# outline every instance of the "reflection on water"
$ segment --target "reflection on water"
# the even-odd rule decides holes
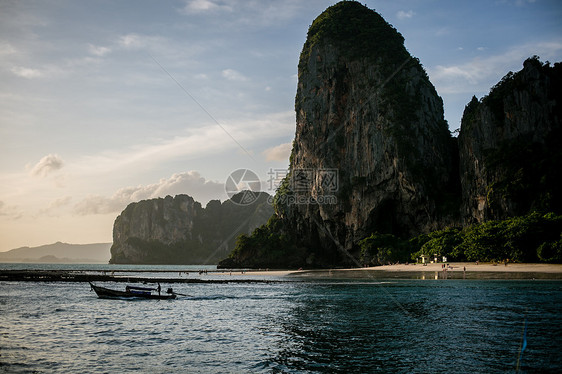
[[[528,317],[528,347],[522,359],[522,372],[561,372],[562,362],[559,350],[562,345],[562,282],[556,281],[402,280],[380,282],[369,280],[326,281],[309,280],[267,284],[199,284],[175,286],[181,292],[193,296],[174,300],[143,300],[131,301],[98,299],[85,283],[38,283],[0,282],[0,368],[8,372],[147,372],[202,372],[317,372],[321,373],[376,372],[400,373],[453,372],[484,373],[514,371],[521,341],[524,316]]]
[[[562,342],[562,338],[555,336],[561,332],[561,309],[543,308],[542,304],[547,300],[561,308],[560,284],[555,282],[539,292],[532,284],[467,282],[445,283],[421,283],[404,281],[388,285],[373,284],[353,287],[349,284],[321,286],[314,286],[314,297],[299,299],[291,309],[291,317],[276,321],[285,336],[270,367],[280,371],[346,372],[480,372],[485,373],[511,371],[515,366],[521,337],[524,314],[534,315],[534,336],[537,349],[535,358],[528,358],[526,369],[547,368],[547,372],[554,368],[562,368],[562,359],[555,353]],[[557,357],[549,357],[548,351]]]

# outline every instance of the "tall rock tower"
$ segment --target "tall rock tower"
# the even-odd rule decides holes
[[[357,2],[345,1],[328,8],[311,25],[300,57],[296,101],[296,132],[290,163],[291,173],[276,195],[276,210],[287,230],[295,234],[301,246],[315,249],[317,256],[331,263],[340,262],[342,251],[354,251],[357,241],[374,232],[408,235],[419,233],[438,226],[437,222],[448,215],[442,208],[456,191],[451,178],[456,144],[451,137],[444,117],[442,101],[418,60],[405,50],[403,37],[378,14]]]
[[[543,64],[535,57],[526,60],[521,71],[514,73],[510,72],[491,90],[489,95],[479,101],[474,97],[464,111],[459,139],[462,192],[462,215],[465,224],[522,215],[535,211],[562,213],[562,176],[560,172],[562,168],[562,64]]]

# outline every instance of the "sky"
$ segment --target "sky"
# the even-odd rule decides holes
[[[309,0],[203,0],[147,1],[0,0],[0,251],[55,242],[82,243],[112,242],[113,221],[130,202],[187,193],[204,205],[211,199],[226,200],[225,181],[235,169],[253,170],[263,182],[262,189],[274,194],[273,176],[286,169],[295,129],[294,99],[296,92],[298,59],[310,24],[321,12],[337,1]],[[445,117],[452,132],[460,126],[462,111],[473,95],[482,98],[507,72],[520,70],[525,59],[534,55],[552,63],[562,61],[562,5],[556,0],[489,0],[461,1],[439,0],[362,0],[368,7],[377,11],[404,36],[407,50],[420,60],[444,102]]]

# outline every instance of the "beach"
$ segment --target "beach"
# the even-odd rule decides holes
[[[358,279],[511,279],[543,279],[562,280],[562,264],[511,263],[503,264],[464,262],[450,262],[452,263],[399,264],[358,268],[322,269],[224,269],[200,268],[196,265],[152,266],[139,267],[107,265],[45,265],[23,264],[13,267],[6,263],[6,268],[0,270],[0,281],[85,282],[91,281],[98,282],[110,281],[125,282],[137,282],[152,281],[166,283],[209,283],[290,281],[307,278]]]
[[[359,268],[332,269],[296,270],[254,270],[225,272],[232,275],[267,276],[284,277],[282,276],[326,277],[378,278],[382,277],[401,278],[409,279],[413,278],[428,279],[437,279],[441,278],[454,279],[458,278],[515,279],[562,279],[562,264],[511,263],[485,263],[465,262],[451,262],[449,263],[406,264],[398,264]]]
[[[497,264],[489,263],[459,262],[457,263],[445,263],[447,271],[460,272],[458,271],[475,272],[528,272],[551,273],[562,273],[562,264],[545,264],[523,263],[509,263],[505,265],[502,263]],[[421,264],[399,264],[365,268],[359,270],[380,271],[442,271],[444,263],[430,263],[425,265]]]

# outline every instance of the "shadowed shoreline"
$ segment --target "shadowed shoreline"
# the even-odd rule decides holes
[[[211,283],[225,284],[230,283],[272,283],[279,282],[278,280],[262,279],[242,279],[238,278],[230,279],[201,279],[197,278],[165,277],[121,276],[114,276],[110,274],[97,274],[85,273],[81,271],[65,270],[0,270],[0,281],[11,281],[44,282],[115,282],[138,283]],[[154,273],[154,271],[133,271],[136,273]]]
[[[312,279],[400,279],[441,280],[454,279],[491,280],[495,279],[516,280],[562,280],[562,264],[500,264],[450,263],[446,264],[438,263],[423,264],[401,264],[364,268],[340,269],[272,270],[233,269],[229,270],[206,270],[205,274],[213,275],[209,278],[193,276],[189,277],[187,272],[178,272],[178,276],[170,276],[176,270],[143,270],[137,269],[131,270],[115,269],[115,271],[99,270],[34,270],[30,269],[16,270],[0,270],[0,281],[55,282],[85,282],[170,283],[215,283],[219,284],[236,283],[271,283]],[[196,274],[192,269],[189,273]]]

